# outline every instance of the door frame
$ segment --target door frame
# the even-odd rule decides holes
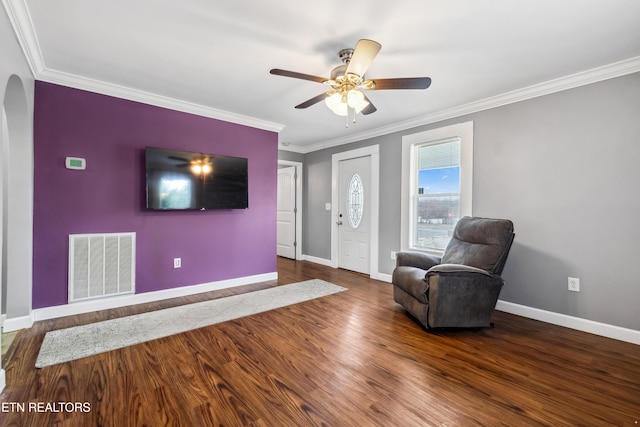
[[[284,160],[278,160],[278,166],[294,166],[296,171],[295,188],[296,205],[295,220],[295,240],[296,244],[295,253],[295,259],[298,260],[302,259],[302,241],[303,237],[302,232],[302,224],[303,220],[302,207],[303,171],[303,163],[299,162]]]
[[[339,219],[339,161],[348,160],[360,157],[369,157],[371,169],[370,186],[371,184],[369,205],[371,210],[370,219],[370,257],[369,274],[371,278],[378,279],[379,229],[379,144],[334,154],[332,156],[332,185],[331,208],[331,266],[338,269],[339,245],[339,232],[337,222]]]

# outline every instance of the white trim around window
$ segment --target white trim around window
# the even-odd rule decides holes
[[[412,246],[413,225],[417,220],[412,217],[412,199],[417,192],[417,150],[419,146],[433,142],[454,138],[460,138],[461,142],[460,175],[460,216],[472,215],[473,164],[473,121],[453,125],[407,135],[402,137],[402,166],[401,189],[401,251],[407,251],[411,250],[416,251],[422,250]]]

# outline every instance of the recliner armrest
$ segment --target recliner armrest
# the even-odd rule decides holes
[[[428,299],[429,303],[428,322],[429,327],[448,327],[471,326],[475,327],[488,326],[501,289],[504,284],[503,278],[478,268],[456,264],[442,264],[429,269],[426,273],[426,280],[428,287]]]
[[[424,253],[418,252],[398,252],[396,255],[396,267],[403,266],[407,266],[419,268],[424,270],[428,270],[433,267],[439,264],[441,260],[441,257]]]
[[[463,265],[459,264],[438,264],[428,269],[427,274],[448,273],[454,273],[452,274],[460,273],[461,275],[470,274],[468,275],[478,274],[486,276],[492,278],[500,279],[499,276],[494,275],[490,273],[485,270],[470,266]]]

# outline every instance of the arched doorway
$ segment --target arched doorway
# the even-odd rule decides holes
[[[22,80],[17,75],[13,75],[7,80],[2,107],[2,139],[0,173],[2,184],[2,192],[0,213],[2,220],[2,312],[5,318],[3,325],[6,332],[31,326],[33,225],[33,146],[32,129],[26,93]]]
[[[22,80],[13,74],[8,80],[5,88],[2,106],[2,126],[0,130],[0,221],[2,225],[0,231],[0,275],[2,282],[0,297],[2,312],[4,318],[3,329],[9,331],[31,326],[32,259],[33,223],[33,141],[26,93]],[[5,387],[5,372],[0,368],[0,389]]]

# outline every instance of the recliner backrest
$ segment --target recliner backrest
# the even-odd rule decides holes
[[[457,223],[450,241],[442,257],[442,264],[461,264],[479,268],[494,274],[501,275],[512,243],[515,235],[513,224],[510,220],[473,217],[463,217]]]

